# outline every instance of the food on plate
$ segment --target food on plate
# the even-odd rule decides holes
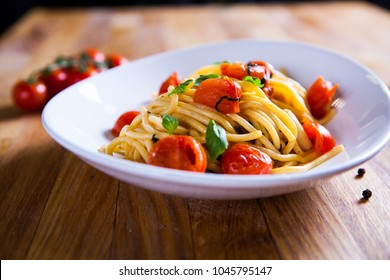
[[[23,111],[37,111],[42,109],[51,98],[61,91],[77,82],[111,68],[127,63],[127,59],[123,56],[118,54],[106,54],[94,48],[87,48],[79,53],[69,56],[59,56],[51,63],[45,67],[31,73],[27,79],[21,79],[16,82],[12,89],[12,98],[16,106]]]
[[[168,74],[149,104],[125,113],[119,117],[112,130],[115,138],[99,150],[103,153],[133,161],[169,168],[199,172],[208,172],[228,174],[256,174],[260,175],[301,172],[307,171],[317,166],[343,151],[343,146],[337,144],[333,136],[324,124],[336,111],[331,105],[338,86],[320,77],[307,89],[286,74],[275,69],[270,63],[259,60],[246,62],[232,62],[226,61],[202,67],[185,79],[180,79],[176,72]],[[131,115],[126,119],[123,115]]]

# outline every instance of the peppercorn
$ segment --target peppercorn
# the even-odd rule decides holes
[[[362,193],[362,194],[365,199],[369,199],[372,195],[372,191],[368,189],[365,189]]]
[[[359,168],[358,171],[358,175],[359,177],[363,177],[365,173],[366,172],[364,168]]]
[[[359,179],[363,177],[366,172],[367,171],[363,168],[359,168],[357,171],[357,176],[356,174],[355,179]]]

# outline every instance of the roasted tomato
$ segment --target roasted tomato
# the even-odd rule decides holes
[[[304,116],[302,124],[304,130],[312,142],[314,146],[315,151],[319,152],[319,153],[323,154],[329,151],[335,147],[336,143],[333,137],[329,131],[323,126],[317,122],[313,122],[308,119]]]
[[[138,111],[129,111],[124,113],[117,119],[111,131],[114,136],[117,137],[119,136],[120,132],[125,125],[130,125],[134,119],[136,117],[141,113]]]
[[[241,80],[244,77],[249,75],[248,72],[247,65],[244,63],[222,63],[220,67],[221,69],[221,74],[227,76]]]
[[[310,87],[307,92],[307,100],[309,104],[311,114],[317,119],[322,119],[328,112],[330,108],[335,93],[338,87],[338,84],[334,85],[320,76]]]
[[[207,158],[204,149],[200,143],[190,136],[171,135],[161,139],[153,145],[149,156],[148,163],[152,165],[169,168],[197,172],[205,172],[207,165]]]
[[[21,80],[16,83],[15,84],[12,89],[12,98],[14,102],[21,110],[26,111],[34,111],[41,110],[45,105],[48,99],[47,89],[45,85],[42,81],[34,79],[35,80]]]
[[[180,80],[178,76],[177,72],[173,72],[161,85],[159,91],[159,95],[167,92],[169,86],[173,86],[175,87],[179,85],[180,84]]]
[[[222,170],[224,174],[270,174],[272,170],[273,165],[273,161],[269,156],[258,149],[254,147],[244,143],[237,143],[227,149],[222,156],[221,166],[222,164]]]
[[[221,63],[221,74],[238,79],[242,80],[245,76],[249,76],[259,78],[263,84],[262,89],[269,96],[272,91],[269,81],[272,75],[273,68],[270,64],[263,61],[251,61],[247,63]]]
[[[233,81],[227,77],[221,78],[213,78],[202,81],[199,85],[195,92],[194,97],[194,102],[202,104],[215,109],[220,112],[226,114],[238,113],[240,111],[239,104],[242,94],[241,88]]]

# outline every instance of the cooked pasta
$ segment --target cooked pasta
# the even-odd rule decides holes
[[[330,150],[323,153],[317,149],[316,145],[301,123],[305,120],[314,123],[322,123],[313,117],[307,99],[307,90],[296,81],[279,71],[273,69],[268,81],[268,93],[260,84],[253,83],[253,79],[239,79],[230,77],[242,93],[238,101],[239,109],[237,113],[224,113],[220,111],[217,104],[213,107],[194,101],[194,96],[199,86],[198,77],[224,77],[220,65],[214,64],[199,69],[187,78],[181,92],[176,90],[180,85],[167,87],[167,92],[155,95],[149,104],[140,108],[140,114],[135,117],[130,124],[124,126],[119,135],[107,145],[101,148],[102,152],[129,160],[144,163],[148,163],[151,150],[155,142],[170,135],[187,135],[192,137],[200,143],[205,149],[207,157],[207,172],[222,173],[220,156],[213,160],[207,147],[206,133],[211,119],[225,132],[229,147],[236,143],[245,143],[260,150],[272,159],[272,174],[299,172],[304,172],[313,168],[328,160],[343,150],[343,145],[334,145]],[[169,116],[178,121],[178,125],[170,132],[164,125],[164,116]],[[330,108],[327,115],[322,119],[326,120],[335,112]]]

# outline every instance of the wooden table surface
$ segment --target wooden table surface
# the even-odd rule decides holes
[[[390,145],[362,166],[366,171],[364,178],[356,179],[357,168],[312,188],[286,195],[252,200],[228,201],[203,200],[170,196],[142,189],[116,180],[91,167],[53,141],[42,127],[40,114],[23,114],[12,105],[9,89],[16,80],[49,63],[59,54],[73,54],[86,47],[95,47],[105,52],[119,52],[131,60],[164,51],[196,44],[241,38],[296,40],[318,44],[342,53],[370,68],[389,85],[390,81],[390,15],[388,11],[364,2],[331,2],[314,4],[269,4],[145,7],[74,9],[33,9],[1,36],[0,44],[0,259],[390,259]],[[371,189],[374,195],[366,202],[361,201],[362,191],[367,188]]]

